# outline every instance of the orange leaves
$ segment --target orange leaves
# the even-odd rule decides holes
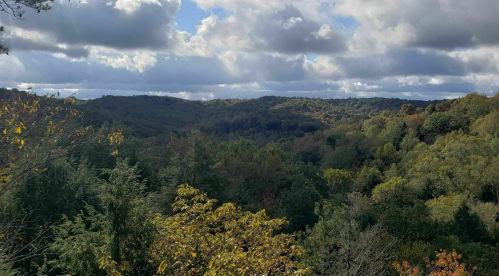
[[[440,253],[437,253],[435,261],[430,261],[428,258],[425,260],[427,268],[430,272],[429,276],[471,276],[476,269],[475,266],[472,271],[467,270],[465,264],[458,261],[463,257],[459,254],[454,249],[452,253],[447,253],[446,250],[440,249]],[[396,269],[400,276],[417,276],[422,275],[418,267],[412,268],[405,260],[402,264],[396,263],[393,264],[394,268]]]
[[[421,275],[418,267],[411,267],[407,261],[405,261],[401,264],[397,263],[394,263],[393,265],[399,274],[401,276],[417,276]]]

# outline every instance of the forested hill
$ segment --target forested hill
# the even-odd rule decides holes
[[[326,129],[330,126],[348,121],[357,121],[378,115],[384,110],[398,112],[401,106],[409,103],[418,108],[425,108],[430,104],[437,104],[439,101],[423,101],[379,98],[353,99],[326,99],[292,98],[268,96],[250,100],[220,99],[203,102],[199,101],[192,101],[169,97],[149,96],[134,96],[130,97],[112,96],[105,97],[87,101],[78,108],[85,112],[86,123],[98,124],[120,120],[132,129],[135,136],[140,137],[149,137],[161,135],[171,132],[183,136],[192,129],[197,129],[203,132],[225,140],[242,137],[251,139],[262,145],[286,137],[300,137],[307,133]]]
[[[425,275],[473,275],[498,276],[499,269],[499,94],[493,97],[473,93],[459,99],[428,102],[393,99],[322,99],[267,97],[250,100],[189,101],[166,97],[107,97],[86,101],[54,96],[42,97],[13,90],[2,90],[0,121],[0,189],[0,275],[56,276],[63,275],[101,276],[172,275],[382,275],[392,276]]]

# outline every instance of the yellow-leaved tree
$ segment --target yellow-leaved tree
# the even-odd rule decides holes
[[[48,246],[47,233],[51,229],[46,225],[37,229],[31,229],[32,240],[22,240],[19,234],[27,229],[27,220],[28,214],[20,212],[17,217],[13,217],[5,210],[10,207],[6,203],[13,200],[13,195],[21,186],[28,176],[45,171],[48,163],[56,159],[67,156],[76,149],[89,144],[102,142],[114,147],[122,142],[123,138],[121,130],[115,131],[102,128],[95,128],[81,123],[83,113],[77,110],[75,97],[60,97],[59,93],[41,96],[31,93],[12,90],[0,89],[0,233],[0,275],[6,275],[13,263],[28,259],[40,254]],[[117,152],[116,148],[112,150]]]
[[[3,90],[0,93],[0,193],[5,192],[7,183],[12,183],[34,171],[38,170],[49,161],[65,156],[73,149],[92,143],[106,142],[111,146],[119,144],[124,140],[121,130],[114,131],[103,128],[96,129],[91,126],[85,126],[81,124],[83,113],[77,110],[75,97],[60,97],[59,93],[40,96],[33,93]]]
[[[157,240],[153,246],[153,259],[160,264],[158,270],[158,275],[305,275],[311,272],[311,268],[301,267],[296,263],[296,258],[304,253],[303,249],[295,243],[294,237],[288,234],[275,234],[287,221],[283,219],[269,219],[263,210],[256,213],[246,212],[231,203],[224,204],[220,207],[215,208],[216,200],[208,199],[207,195],[187,185],[181,185],[173,208],[176,214],[165,219],[158,217],[155,223],[160,226],[160,233]]]

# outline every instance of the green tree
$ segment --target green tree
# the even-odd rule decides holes
[[[412,188],[407,180],[401,177],[394,177],[384,183],[378,185],[373,189],[372,197],[375,201],[380,202],[402,202],[413,198],[414,194],[414,189]]]
[[[425,112],[428,115],[430,115],[436,111],[436,109],[434,105],[432,104],[430,104],[426,107]]]
[[[378,226],[373,226],[363,229],[360,223],[361,218],[372,205],[371,200],[358,194],[349,194],[348,203],[338,207],[334,207],[326,202],[319,211],[319,222],[312,228],[308,228],[304,234],[303,244],[307,252],[304,262],[313,267],[313,271],[317,275],[386,275],[389,269],[388,261],[391,257],[391,247],[395,244],[395,239],[387,234]]]
[[[488,233],[485,225],[476,213],[472,213],[469,207],[464,203],[463,203],[456,212],[454,216],[455,221],[455,225],[454,229],[455,233],[459,238],[462,243],[466,243],[471,241],[478,242],[486,242],[488,239]]]
[[[104,272],[98,269],[104,269],[110,274],[118,272],[122,275],[153,275],[157,268],[150,261],[150,247],[154,241],[157,229],[153,222],[153,216],[145,204],[144,193],[144,183],[138,180],[139,176],[137,166],[129,166],[127,160],[118,159],[115,169],[103,171],[109,175],[109,180],[102,185],[102,201],[104,209],[104,213],[99,213],[91,207],[87,207],[88,215],[81,214],[75,217],[74,222],[66,218],[61,226],[55,227],[56,239],[50,249],[59,255],[59,259],[54,265],[72,274],[83,275],[99,275]]]
[[[429,141],[434,141],[435,137],[445,134],[452,130],[451,119],[452,121],[452,115],[445,113],[441,112],[437,112],[430,115],[425,121],[423,127],[424,134],[431,140]]]
[[[354,179],[355,190],[362,193],[366,195],[370,195],[372,191],[376,186],[382,182],[382,177],[381,172],[377,169],[373,167],[363,167],[357,174],[355,180]]]
[[[341,193],[345,195],[353,189],[353,181],[351,172],[345,170],[335,169],[327,169],[324,173],[324,177],[327,181],[330,188],[330,194]]]
[[[377,159],[381,161],[384,166],[388,166],[395,162],[399,161],[399,155],[396,149],[392,143],[388,143],[383,146],[384,147],[379,147],[376,152],[374,156]]]
[[[317,217],[314,211],[315,203],[319,201],[321,197],[313,186],[308,183],[302,176],[294,181],[288,193],[287,192],[282,201],[282,212],[284,216],[289,219],[289,223],[285,229],[291,232],[305,230],[306,225],[311,226],[317,221]]]

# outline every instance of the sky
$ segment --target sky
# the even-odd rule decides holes
[[[79,98],[96,98],[105,95],[152,95],[171,96],[194,100],[207,100],[219,98],[254,98],[268,95],[331,98],[366,97],[390,97],[428,100],[455,98],[475,91],[493,97],[499,90],[499,1],[495,0],[190,0],[55,0],[50,11],[37,13],[27,9],[21,20],[0,12],[0,25],[6,28],[0,35],[0,42],[11,49],[9,55],[0,55],[0,87],[24,89],[31,87],[36,94],[59,91],[64,95],[74,95]]]

